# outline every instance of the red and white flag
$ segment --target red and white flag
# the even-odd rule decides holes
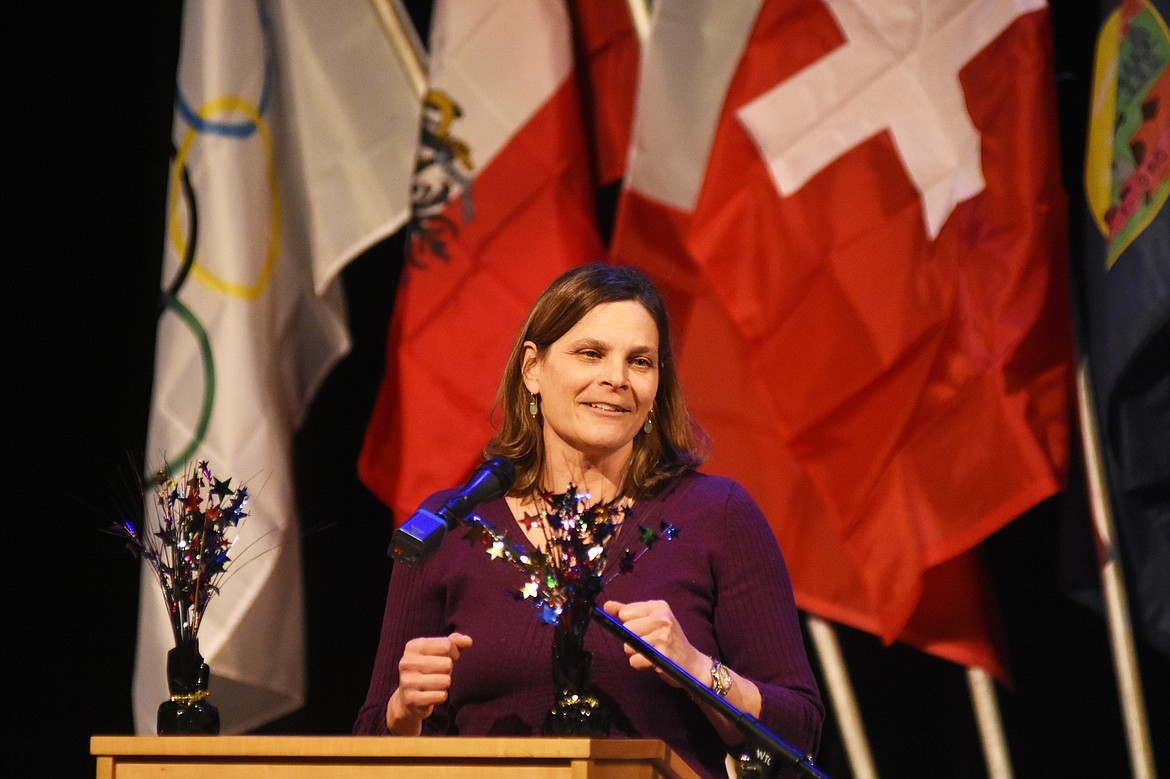
[[[529,306],[553,279],[571,266],[605,257],[594,214],[594,188],[574,61],[570,15],[562,1],[520,0],[467,3],[438,1],[433,7],[428,82],[414,188],[409,253],[399,288],[386,348],[386,372],[367,431],[358,469],[363,482],[404,520],[429,493],[465,479],[492,433],[488,415],[511,343]]]
[[[807,0],[704,5],[658,0],[643,61],[633,137],[612,249],[614,259],[642,266],[662,284],[678,323],[680,370],[692,409],[715,442],[710,469],[739,478],[761,502],[786,552],[801,609],[1006,678],[995,638],[997,619],[975,548],[981,540],[1060,489],[1066,462],[1067,407],[1071,373],[1065,196],[1059,179],[1049,17],[1037,0],[954,0],[925,4],[894,0]]]

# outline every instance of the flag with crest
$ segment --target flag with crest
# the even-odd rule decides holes
[[[489,412],[508,352],[528,308],[547,284],[569,267],[605,256],[594,214],[594,183],[575,68],[570,13],[561,0],[495,0],[471,4],[440,0],[434,4],[429,43],[430,67],[415,174],[407,263],[399,284],[387,345],[385,371],[358,465],[362,481],[404,520],[430,492],[462,481],[480,459],[480,451],[492,434]]]

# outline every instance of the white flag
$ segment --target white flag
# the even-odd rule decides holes
[[[192,460],[207,460],[216,477],[247,485],[252,498],[220,592],[210,601],[198,635],[200,650],[211,669],[210,701],[220,712],[222,733],[243,733],[299,708],[304,702],[304,632],[300,535],[292,468],[292,439],[319,384],[350,345],[338,275],[344,264],[406,222],[420,103],[370,3],[226,2],[209,0],[185,6],[173,130],[176,151],[169,188],[162,284],[166,305],[159,322],[154,385],[146,455],[151,471],[167,462],[176,471]],[[156,578],[143,571],[133,698],[137,733],[155,733],[158,705],[168,697],[164,660],[174,642]],[[192,187],[181,186],[184,170]],[[155,517],[147,505],[148,528]]]

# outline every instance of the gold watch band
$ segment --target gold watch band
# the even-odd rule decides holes
[[[720,660],[713,658],[711,670],[711,676],[712,682],[711,687],[714,692],[721,696],[726,696],[730,690],[731,684],[731,676],[729,670]]]

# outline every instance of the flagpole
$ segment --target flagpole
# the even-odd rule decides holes
[[[1089,378],[1088,358],[1082,355],[1077,366],[1077,406],[1092,518],[1098,542],[1100,578],[1105,599],[1115,671],[1121,700],[1132,773],[1134,779],[1155,779],[1156,775],[1151,747],[1127,598],[1110,505],[1107,497],[1106,480],[1100,454],[1100,444]]]
[[[841,730],[854,779],[877,779],[878,776],[853,689],[833,626],[826,621],[810,614],[805,614],[805,621],[814,644],[827,684],[835,715]]]
[[[644,44],[649,33],[650,15],[649,0],[627,0],[627,4],[630,14],[635,33],[639,41]]]
[[[988,775],[992,779],[1013,779],[1014,774],[1007,745],[993,680],[987,672],[980,668],[968,667],[966,671],[966,678],[979,731]]]
[[[373,7],[392,46],[420,100],[426,94],[427,82],[425,60],[425,50],[405,8],[400,0],[370,0]]]

